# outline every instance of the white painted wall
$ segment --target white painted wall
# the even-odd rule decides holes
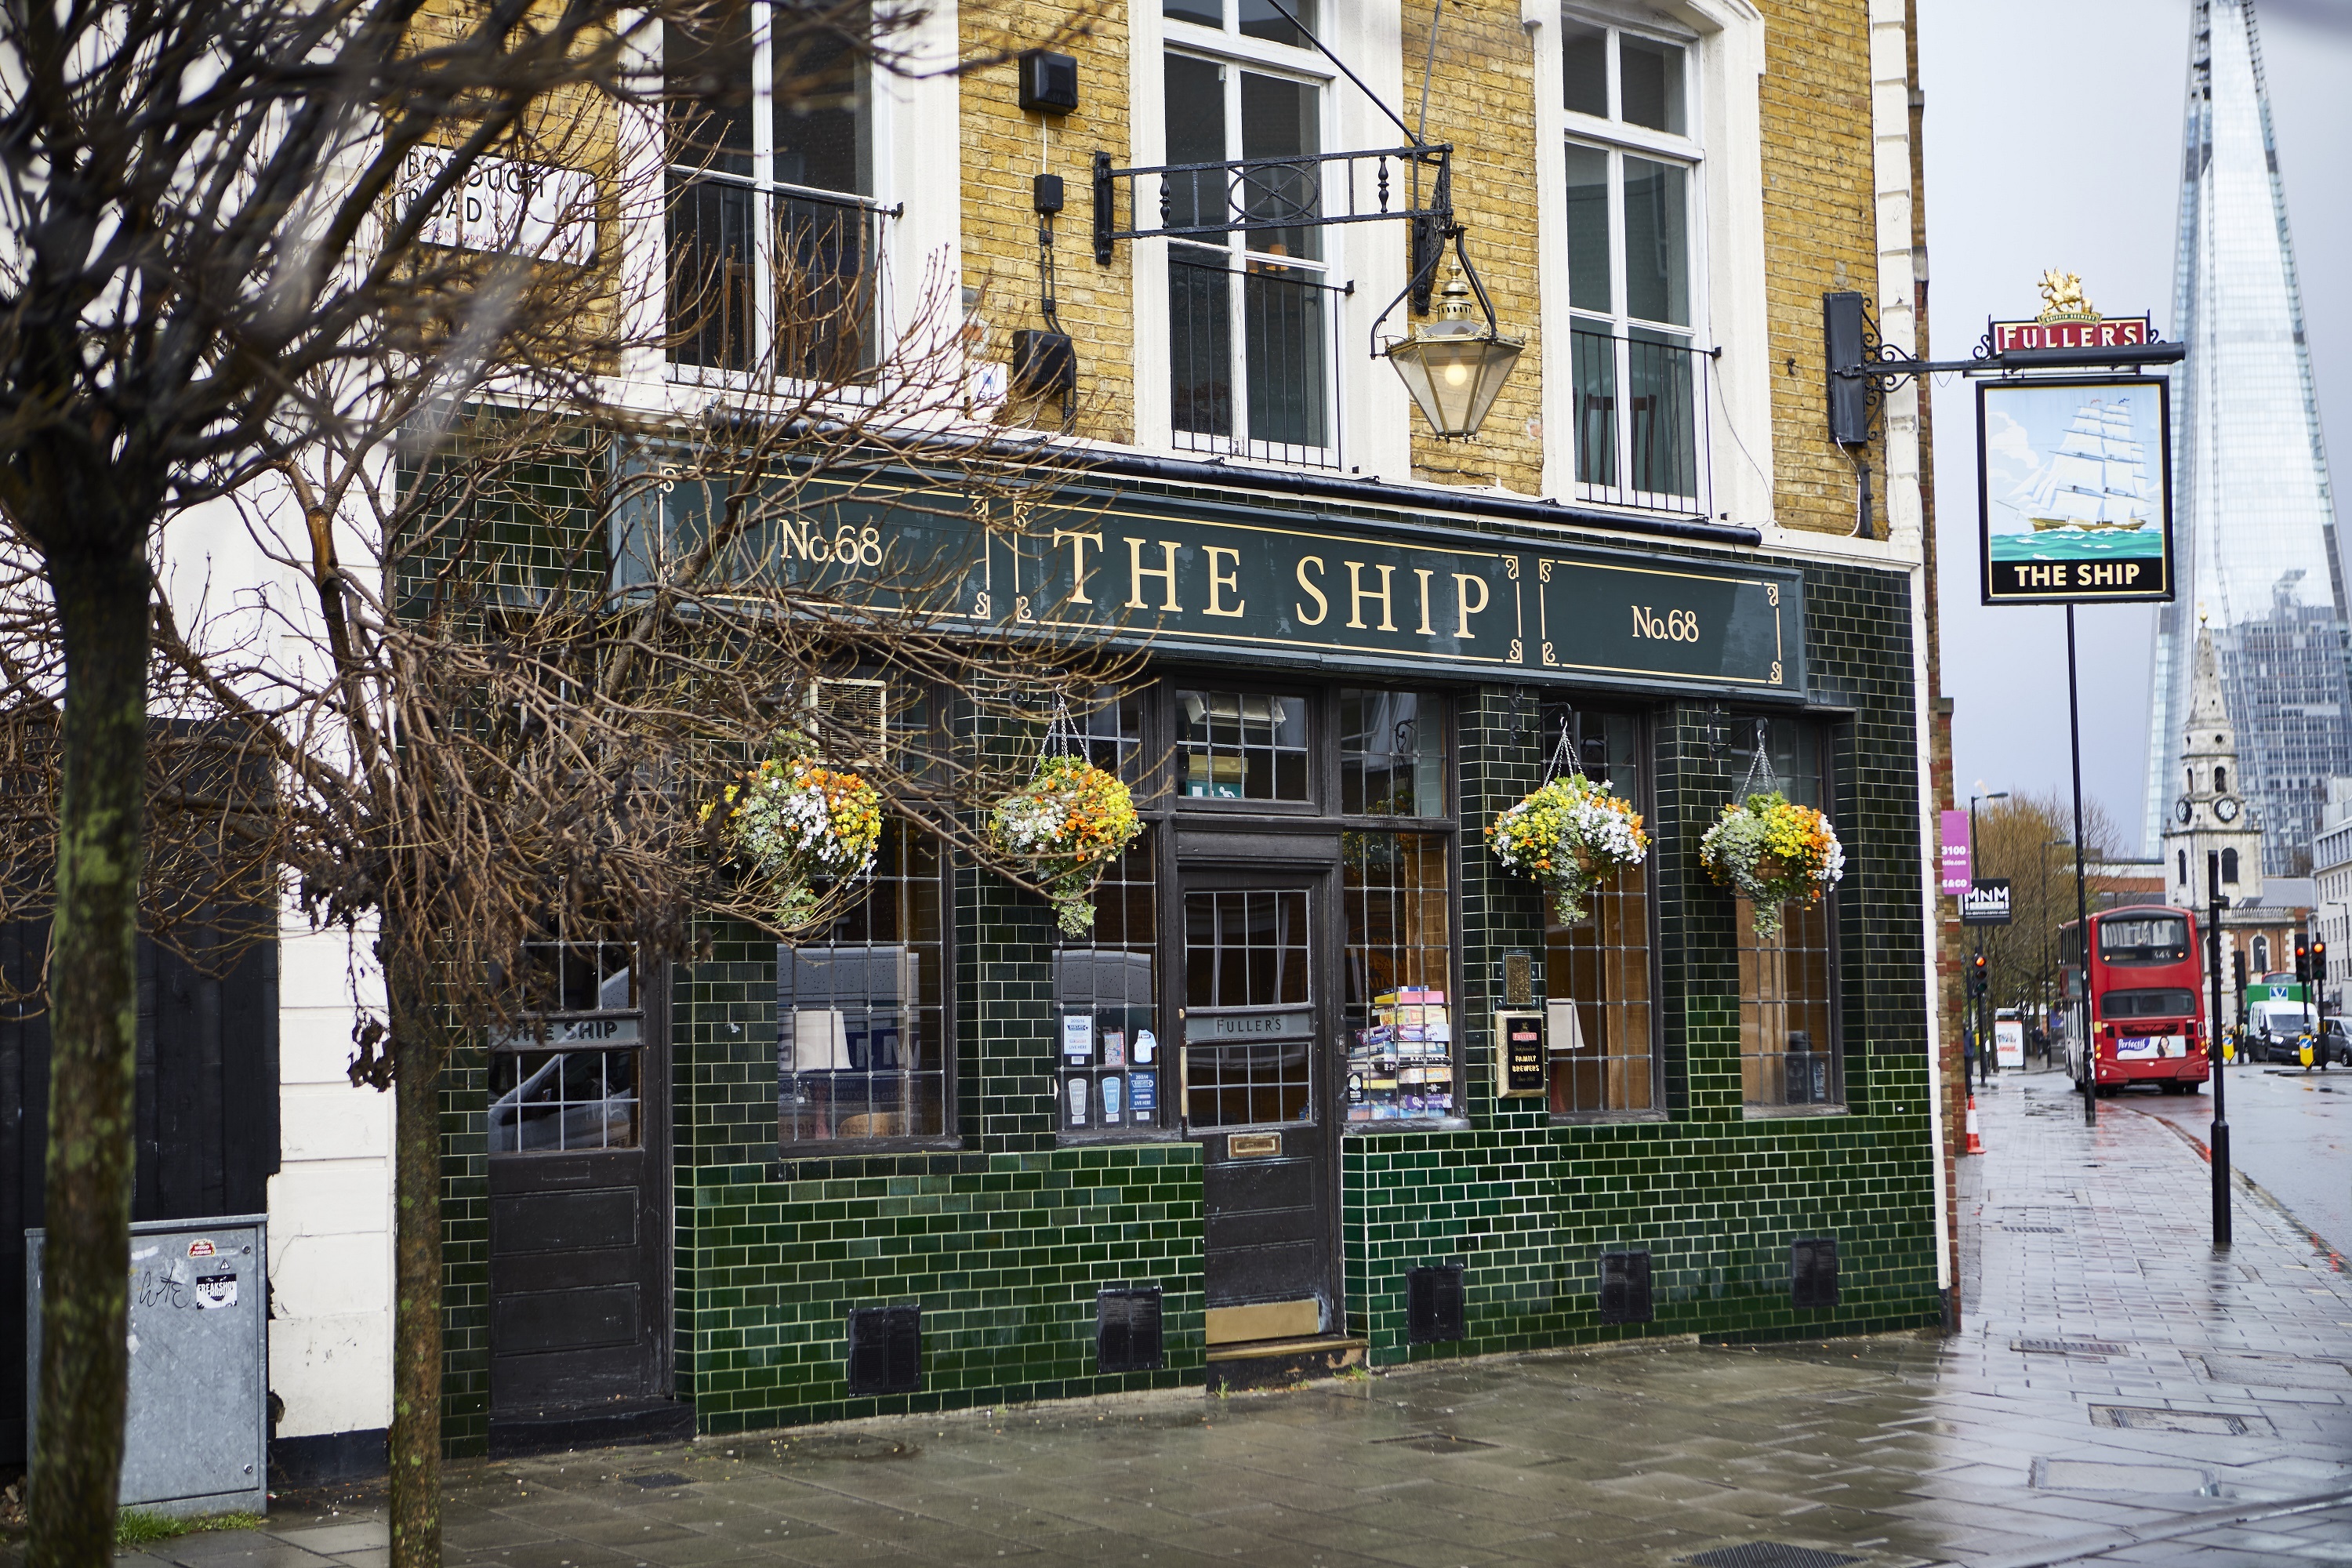
[[[269,1245],[274,1317],[270,1326],[270,1384],[285,1405],[278,1436],[287,1437],[386,1427],[391,1413],[393,1096],[352,1086],[345,1070],[351,1058],[354,994],[367,1005],[381,1005],[381,979],[363,963],[370,938],[311,932],[290,908],[281,926],[280,986],[281,1167],[268,1184]]]

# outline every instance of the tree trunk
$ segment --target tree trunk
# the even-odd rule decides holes
[[[390,1568],[441,1568],[440,1485],[442,1447],[443,1319],[439,1081],[444,1057],[442,1031],[429,1002],[429,986],[412,963],[395,957],[386,967],[395,1093],[394,1415],[389,1437]]]
[[[126,1394],[129,1230],[133,1178],[139,891],[142,862],[150,582],[142,552],[134,547],[124,559],[55,553],[47,563],[67,659],[54,912],[48,977],[51,1047],[37,1432],[29,1500],[31,1568],[107,1568],[113,1557]]]

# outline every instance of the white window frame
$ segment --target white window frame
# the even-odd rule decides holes
[[[1605,148],[1612,158],[1611,332],[1623,334],[1622,158],[1627,153],[1680,163],[1688,169],[1688,327],[1635,322],[1687,338],[1699,355],[1692,360],[1693,393],[1701,412],[1698,498],[1654,498],[1680,516],[1704,506],[1709,516],[1769,520],[1773,509],[1769,318],[1766,287],[1759,82],[1765,65],[1765,19],[1751,0],[1663,0],[1652,6],[1631,0],[1530,0],[1522,13],[1533,40],[1537,119],[1536,201],[1540,237],[1538,271],[1547,328],[1565,339],[1575,316],[1601,317],[1570,309],[1566,150],[1570,141]],[[1683,136],[1565,110],[1563,21],[1633,34],[1685,48]],[[1569,342],[1543,355],[1546,493],[1567,499],[1591,493],[1576,480],[1574,358]],[[1622,102],[1621,59],[1612,47],[1608,65],[1612,106]],[[1630,480],[1622,413],[1618,418],[1621,480]]]
[[[1344,260],[1340,225],[1317,229],[1320,258],[1286,257],[1251,249],[1246,232],[1158,245],[1162,276],[1176,247],[1223,249],[1233,261],[1227,305],[1228,330],[1234,352],[1231,435],[1222,437],[1176,429],[1165,360],[1161,373],[1162,395],[1169,403],[1164,426],[1169,449],[1181,453],[1237,458],[1279,465],[1337,468],[1342,460],[1344,416],[1339,363],[1345,322],[1337,289]],[[1328,439],[1320,447],[1255,440],[1247,435],[1248,408],[1246,290],[1240,282],[1255,262],[1307,273],[1324,289],[1326,342],[1322,372]],[[1223,69],[1228,150],[1239,157],[1242,71],[1305,83],[1317,89],[1318,142],[1325,152],[1335,150],[1337,77],[1310,47],[1280,45],[1238,32],[1238,0],[1223,0],[1227,26],[1222,30],[1162,17],[1163,37],[1152,61],[1156,75],[1169,54],[1212,61]],[[1164,100],[1149,132],[1162,148],[1151,163],[1165,163]],[[1162,307],[1163,342],[1173,342],[1171,300]],[[1328,177],[1322,197],[1330,199]]]
[[[898,152],[901,117],[916,131],[938,116],[933,105],[898,103],[907,93],[896,74],[868,67],[870,192],[852,193],[775,181],[760,172],[772,170],[775,148],[772,43],[769,24],[775,0],[747,0],[751,7],[751,156],[754,174],[750,179],[719,175],[724,183],[751,191],[756,233],[771,234],[774,202],[797,196],[865,209],[877,225],[873,330],[880,357],[874,380],[832,387],[829,395],[853,405],[878,402],[886,394],[897,320],[897,253],[918,237],[901,233],[907,207],[893,198],[904,180]],[[667,359],[664,355],[659,374],[672,384],[756,393],[768,384],[792,397],[810,389],[793,378]],[[763,341],[771,332],[775,317],[773,248],[766,242],[753,247],[754,337]],[[653,219],[656,265],[653,308],[667,322],[669,242],[667,196]],[[656,123],[650,132],[667,180],[666,127]],[[938,31],[936,21],[908,37],[909,49],[919,55],[927,41],[920,35]],[[939,97],[938,86],[919,80],[910,84],[918,95]],[[952,5],[946,7],[950,29],[954,24]],[[958,215],[949,207],[950,229]]]
[[[1619,389],[1612,428],[1614,485],[1575,482],[1579,500],[1618,502],[1646,510],[1707,511],[1709,456],[1701,420],[1706,401],[1706,367],[1697,357],[1706,346],[1705,146],[1696,80],[1703,65],[1701,38],[1661,17],[1625,18],[1570,11],[1566,18],[1604,29],[1608,116],[1601,117],[1560,108],[1563,143],[1604,153],[1608,165],[1608,262],[1612,309],[1606,313],[1569,306],[1572,377],[1575,322],[1604,324],[1612,341],[1613,385]],[[1627,389],[1632,385],[1632,333],[1638,329],[1679,339],[1690,348],[1695,496],[1638,490],[1633,488],[1633,422]],[[1632,316],[1626,268],[1625,161],[1630,154],[1685,171],[1684,228],[1687,324],[1655,321]],[[1684,53],[1681,86],[1685,135],[1630,123],[1622,118],[1622,38],[1627,35],[1675,47]],[[1570,401],[1570,464],[1573,474],[1575,416]]]

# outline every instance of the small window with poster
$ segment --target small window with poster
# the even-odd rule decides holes
[[[1156,923],[1152,837],[1149,831],[1136,839],[1096,887],[1096,922],[1084,942],[1056,946],[1052,961],[1056,1124],[1065,1136],[1107,1136],[1154,1129],[1162,1123],[1164,1061],[1156,1007],[1154,950]]]

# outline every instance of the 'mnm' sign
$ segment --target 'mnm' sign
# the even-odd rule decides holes
[[[1960,915],[1963,925],[2005,925],[2011,921],[2011,881],[2007,879],[1980,879],[1974,881],[1968,891],[1961,896]]]

